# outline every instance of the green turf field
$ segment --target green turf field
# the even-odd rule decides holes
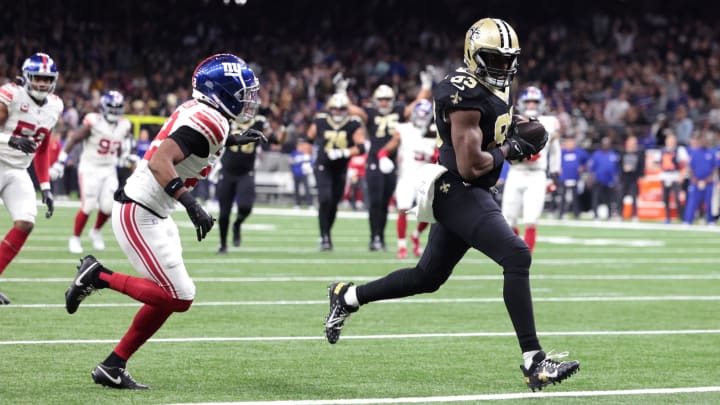
[[[186,313],[173,315],[159,333],[129,361],[129,370],[138,381],[152,386],[151,392],[132,392],[113,390],[94,385],[89,372],[109,354],[132,320],[139,304],[110,289],[87,299],[73,316],[64,311],[64,292],[74,273],[78,258],[65,251],[76,209],[60,207],[50,221],[40,215],[36,229],[21,253],[0,278],[0,288],[14,303],[0,309],[0,404],[140,404],[304,400],[309,404],[343,403],[448,403],[457,401],[490,403],[720,404],[720,233],[701,227],[670,226],[606,228],[549,224],[541,226],[531,274],[538,332],[545,350],[571,351],[571,358],[582,361],[580,372],[567,381],[530,396],[519,369],[521,357],[502,299],[502,270],[475,251],[467,255],[448,282],[437,293],[366,306],[349,321],[339,343],[331,346],[323,339],[323,323],[327,310],[326,285],[333,280],[366,281],[415,263],[415,259],[395,260],[394,220],[387,225],[388,253],[369,253],[367,219],[339,217],[334,230],[335,252],[317,253],[317,218],[283,215],[260,209],[246,222],[242,248],[231,248],[228,256],[216,256],[217,230],[200,244],[183,212],[175,214],[182,235],[186,264],[198,287],[194,306]],[[109,248],[96,256],[110,269],[135,275],[117,246],[109,226],[103,231]],[[0,213],[3,234],[10,221],[4,207]],[[87,237],[84,242],[87,253],[93,253]]]

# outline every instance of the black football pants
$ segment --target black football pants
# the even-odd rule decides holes
[[[503,292],[504,301],[517,335],[522,351],[539,350],[540,346],[536,334],[529,279],[529,270],[531,258],[529,249],[523,240],[514,234],[504,218],[498,205],[489,191],[478,187],[468,187],[458,178],[446,173],[435,183],[434,213],[438,222],[432,225],[427,246],[418,264],[413,268],[400,269],[379,279],[357,287],[357,298],[361,304],[381,300],[397,298],[435,291],[448,279],[456,265],[470,247],[477,249],[502,266],[504,279]]]

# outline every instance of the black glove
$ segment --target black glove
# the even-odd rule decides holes
[[[27,154],[34,153],[37,146],[35,142],[31,139],[27,137],[14,135],[9,138],[8,145],[13,148],[21,151]]]
[[[262,132],[251,128],[239,134],[230,134],[226,142],[226,146],[245,145],[253,142],[264,143],[269,142]]]
[[[532,155],[537,153],[540,150],[536,150],[535,146],[521,138],[516,136],[511,137],[507,137],[505,142],[508,146],[508,151],[506,159],[510,161],[520,161],[525,159],[529,159]]]
[[[45,215],[47,219],[48,218],[52,217],[52,216],[54,212],[54,201],[52,193],[50,190],[42,190],[42,203],[46,204],[47,207],[47,211]]]
[[[211,229],[215,221],[213,217],[207,213],[192,195],[192,193],[185,191],[178,199],[183,205],[196,229],[198,241],[202,241]]]

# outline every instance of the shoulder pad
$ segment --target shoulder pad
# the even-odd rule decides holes
[[[0,102],[7,104],[11,103],[13,100],[18,87],[15,83],[7,83],[0,88]]]
[[[229,122],[216,110],[208,107],[195,109],[189,114],[189,122],[191,127],[202,134],[207,138],[211,145],[221,145],[224,143],[224,139],[229,131]]]
[[[91,113],[87,113],[84,117],[82,121],[82,124],[87,126],[89,127],[93,127],[97,122],[99,118],[99,114],[93,112]]]

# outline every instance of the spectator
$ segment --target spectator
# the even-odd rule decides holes
[[[295,208],[300,208],[304,199],[308,208],[313,206],[313,198],[309,183],[309,177],[312,173],[312,158],[311,145],[305,138],[301,138],[297,141],[296,150],[291,153],[290,160],[290,166],[293,174],[295,203]],[[302,196],[300,191],[301,187],[303,190]]]
[[[561,164],[561,171],[559,181],[560,204],[557,218],[562,219],[567,205],[566,199],[569,192],[571,196],[571,201],[574,218],[578,220],[580,213],[579,189],[581,176],[585,169],[589,156],[585,150],[577,146],[575,137],[570,136],[562,139]]]
[[[625,147],[620,156],[619,165],[620,163],[620,183],[618,207],[622,211],[624,204],[625,198],[630,198],[632,202],[631,219],[637,221],[637,202],[639,190],[638,180],[644,176],[645,166],[645,151],[638,147],[638,142],[637,137],[630,135],[625,142]]]
[[[672,195],[677,212],[678,218],[683,218],[683,211],[680,198],[681,180],[681,172],[687,164],[688,158],[687,152],[684,147],[677,145],[677,139],[672,132],[668,132],[665,138],[665,144],[661,152],[660,169],[660,179],[663,185],[663,201],[665,209],[665,223],[671,223],[671,203],[670,196]]]
[[[717,164],[714,151],[707,147],[707,139],[703,136],[695,136],[691,138],[690,148],[688,152],[689,158],[688,169],[689,167],[689,178],[688,197],[684,213],[683,223],[688,224],[692,224],[697,210],[702,207],[705,213],[707,223],[712,224],[715,220],[711,213],[712,192],[714,184],[713,177],[717,171]]]
[[[594,218],[598,220],[598,206],[602,203],[607,206],[608,214],[608,219],[618,213],[617,207],[613,207],[616,200],[615,196],[618,174],[618,163],[619,159],[618,155],[611,147],[611,142],[608,137],[604,137],[601,142],[601,148],[592,154],[590,160],[590,170],[592,177],[592,206]]]

